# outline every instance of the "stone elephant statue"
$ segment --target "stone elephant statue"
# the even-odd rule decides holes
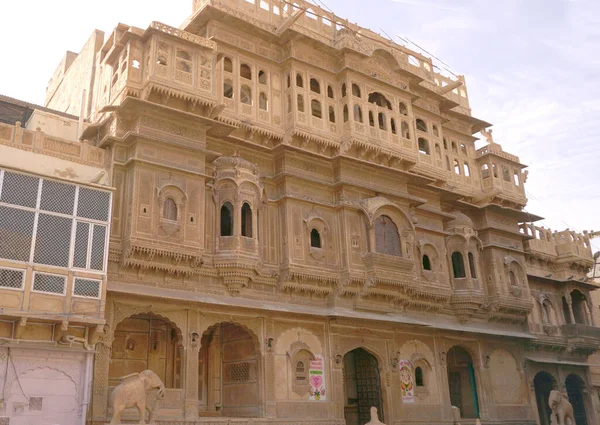
[[[150,370],[145,370],[142,372],[128,375],[121,378],[121,382],[112,392],[111,398],[113,409],[113,416],[110,424],[115,425],[120,424],[120,418],[124,409],[133,407],[137,407],[140,417],[139,424],[145,424],[146,410],[149,410],[149,423],[153,423],[157,405],[157,401],[164,398],[165,392],[165,387],[163,382],[155,373]]]
[[[576,425],[573,408],[568,399],[567,395],[557,390],[552,390],[550,393],[548,403],[552,411],[551,424],[554,425]],[[566,422],[568,418],[571,422]]]

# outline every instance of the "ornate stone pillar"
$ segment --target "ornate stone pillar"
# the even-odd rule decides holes
[[[201,345],[201,336],[197,328],[197,314],[193,311],[188,311],[189,334],[184,341],[185,345],[184,350],[185,371],[184,378],[185,404],[184,402],[185,416],[186,420],[198,419],[198,399],[199,353]]]
[[[275,386],[275,341],[271,340],[274,333],[274,325],[273,320],[266,320],[266,335],[267,339],[264,364],[265,368],[263,375],[265,380],[266,409],[265,414],[267,418],[274,418],[277,416],[276,411]]]

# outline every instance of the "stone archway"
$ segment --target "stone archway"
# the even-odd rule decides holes
[[[182,388],[183,381],[182,370],[182,353],[180,349],[183,343],[181,331],[176,325],[167,319],[152,313],[145,313],[132,315],[118,323],[115,329],[111,352],[111,359],[109,367],[109,387],[115,387],[121,382],[120,378],[127,375],[149,369],[156,373],[164,383],[166,388]]]
[[[451,404],[460,409],[461,416],[464,418],[479,418],[480,413],[475,372],[473,361],[471,355],[463,348],[459,346],[454,346],[447,352],[447,358],[448,380]]]
[[[584,397],[585,383],[582,378],[575,374],[569,374],[565,381],[565,385],[569,400],[573,407],[576,425],[587,425],[588,423]]]
[[[549,373],[545,371],[541,371],[534,376],[534,387],[539,421],[540,425],[551,425],[551,410],[548,401],[551,390],[558,390],[558,385],[556,379]]]
[[[198,361],[198,396],[201,416],[244,417],[260,417],[262,403],[260,393],[260,352],[257,338],[246,328],[235,323],[223,322],[210,327],[202,335]]]
[[[370,409],[372,406],[377,407],[379,419],[384,422],[383,395],[378,362],[376,357],[364,349],[359,347],[345,354],[343,360],[343,372],[345,387],[345,399],[344,416],[346,421],[346,425],[361,425],[370,421]]]

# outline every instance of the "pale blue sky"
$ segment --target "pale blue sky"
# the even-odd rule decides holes
[[[598,165],[600,118],[600,0],[322,0],[336,14],[378,32],[410,39],[450,65],[452,71],[466,76],[473,115],[494,124],[494,140],[530,166],[526,188],[530,199],[527,210],[545,217],[543,224],[554,229],[600,229],[600,191]],[[67,49],[78,52],[95,27],[109,33],[119,22],[144,28],[154,19],[176,27],[191,13],[192,0],[105,0],[98,2],[75,0],[31,0],[24,2],[5,2],[2,7],[5,18],[0,29],[3,57],[0,73],[0,93],[35,103],[42,103],[46,84]],[[596,240],[594,250],[600,250],[600,240]]]

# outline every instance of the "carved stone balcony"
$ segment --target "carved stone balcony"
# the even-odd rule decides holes
[[[570,352],[580,352],[590,354],[594,352],[600,348],[600,328],[593,326],[578,324],[570,324],[561,326],[561,330],[567,341],[567,347]]]

